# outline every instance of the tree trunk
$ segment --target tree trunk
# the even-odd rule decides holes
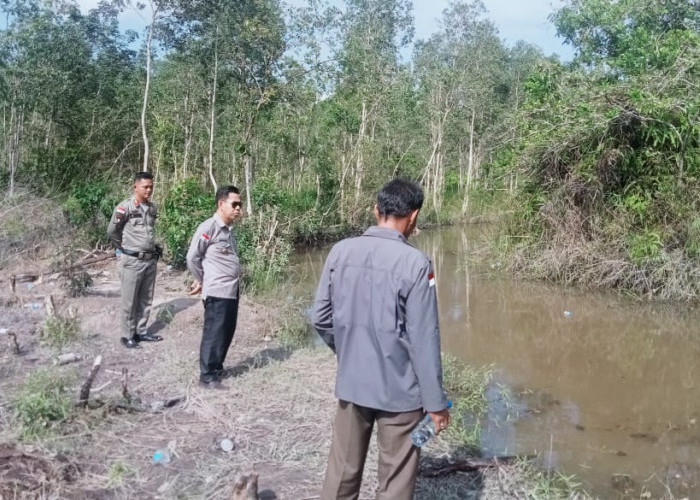
[[[185,140],[182,164],[183,178],[187,178],[187,171],[189,155],[193,138],[193,134],[192,132],[194,120],[194,111],[189,109],[189,95],[187,95],[185,99],[185,114],[189,113],[189,122],[186,121],[184,127]]]
[[[246,191],[246,205],[247,215],[252,216],[253,214],[252,203],[251,199],[252,183],[252,158],[248,151],[244,155],[244,171]]]
[[[431,194],[432,204],[437,211],[441,206],[442,202],[442,192],[444,185],[444,154],[443,147],[444,127],[451,109],[446,108],[442,115],[437,118],[432,120],[430,125],[432,148],[431,155],[427,163],[422,176],[422,183],[427,193]]]
[[[364,157],[363,153],[368,116],[366,103],[363,99],[362,106],[361,121],[358,133],[358,137],[356,143],[355,182],[355,193],[351,216],[351,221],[354,225],[356,221],[356,213],[359,207],[364,173]]]
[[[8,144],[7,149],[9,173],[9,197],[14,194],[16,172],[20,163],[21,151],[20,147],[23,130],[24,118],[24,111],[23,107],[19,109],[14,105],[11,105],[10,122]]]
[[[209,148],[208,159],[208,170],[209,178],[216,192],[218,188],[213,172],[213,155],[215,131],[215,113],[216,97],[218,73],[218,25],[215,32],[214,59],[214,67],[213,82],[210,103],[211,107],[210,126]]]
[[[462,209],[463,215],[467,212],[469,203],[470,193],[474,172],[474,143],[475,121],[475,111],[472,109],[472,116],[470,126],[469,148],[468,155],[468,164],[466,180],[466,185],[465,196]]]
[[[149,155],[149,144],[146,123],[146,117],[150,87],[151,71],[151,53],[153,33],[159,7],[156,3],[155,7],[151,2],[152,12],[152,16],[151,23],[149,27],[146,48],[146,79],[141,117],[141,125],[144,144],[143,171],[148,171]]]

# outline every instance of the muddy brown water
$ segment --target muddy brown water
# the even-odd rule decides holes
[[[434,258],[444,350],[475,366],[491,366],[495,380],[488,390],[489,407],[482,437],[482,451],[485,456],[521,454],[536,455],[543,465],[566,475],[575,474],[588,493],[603,498],[675,497],[700,498],[700,315],[691,306],[642,303],[612,295],[585,292],[509,279],[499,272],[500,262],[480,263],[474,257],[487,229],[484,225],[422,231],[412,242]],[[310,301],[328,248],[296,252],[293,261],[293,281]]]

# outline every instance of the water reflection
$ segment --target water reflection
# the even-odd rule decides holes
[[[497,381],[489,390],[489,422],[482,437],[484,454],[539,454],[544,463],[581,477],[590,491],[604,498],[615,497],[613,474],[630,475],[623,485],[638,495],[646,487],[656,496],[665,493],[666,484],[676,496],[700,497],[696,481],[700,467],[700,392],[698,388],[696,362],[700,349],[697,333],[698,314],[675,307],[631,303],[614,296],[579,292],[538,284],[512,281],[493,275],[498,263],[477,263],[473,256],[479,252],[485,228],[452,228],[421,232],[414,243],[432,256],[435,267],[444,349],[474,365],[494,365]],[[298,283],[305,283],[308,297],[317,282],[325,252],[314,251],[301,253],[296,268]]]

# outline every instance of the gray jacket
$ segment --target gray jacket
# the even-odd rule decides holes
[[[431,262],[427,256],[407,242],[402,234],[392,229],[375,227],[368,229],[362,236],[341,241],[332,248],[326,260],[311,313],[311,323],[327,344],[337,353],[338,365],[335,394],[337,398],[363,406],[393,412],[411,411],[421,408],[433,412],[446,408],[446,398],[442,386],[441,352],[435,284]]]
[[[155,223],[157,216],[157,206],[153,203],[138,204],[133,197],[120,203],[115,209],[108,226],[107,233],[110,240],[116,248],[122,248],[133,251],[144,252],[153,252],[155,248]]]
[[[235,238],[229,227],[216,214],[199,225],[192,239],[187,255],[187,265],[194,278],[203,285],[202,295],[205,299],[208,296],[229,299],[233,299],[238,297],[240,266]]]

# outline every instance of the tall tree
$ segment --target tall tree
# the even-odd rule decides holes
[[[454,2],[443,13],[443,30],[424,43],[418,45],[416,52],[416,70],[424,97],[424,112],[428,119],[430,139],[429,154],[422,177],[429,193],[431,205],[438,211],[442,205],[442,198],[446,190],[445,181],[447,162],[458,168],[459,188],[469,190],[478,171],[480,160],[480,135],[491,124],[502,109],[506,96],[504,92],[507,54],[498,37],[493,23],[484,18],[485,9],[480,0],[469,2]],[[469,197],[465,193],[463,211],[467,210]]]

